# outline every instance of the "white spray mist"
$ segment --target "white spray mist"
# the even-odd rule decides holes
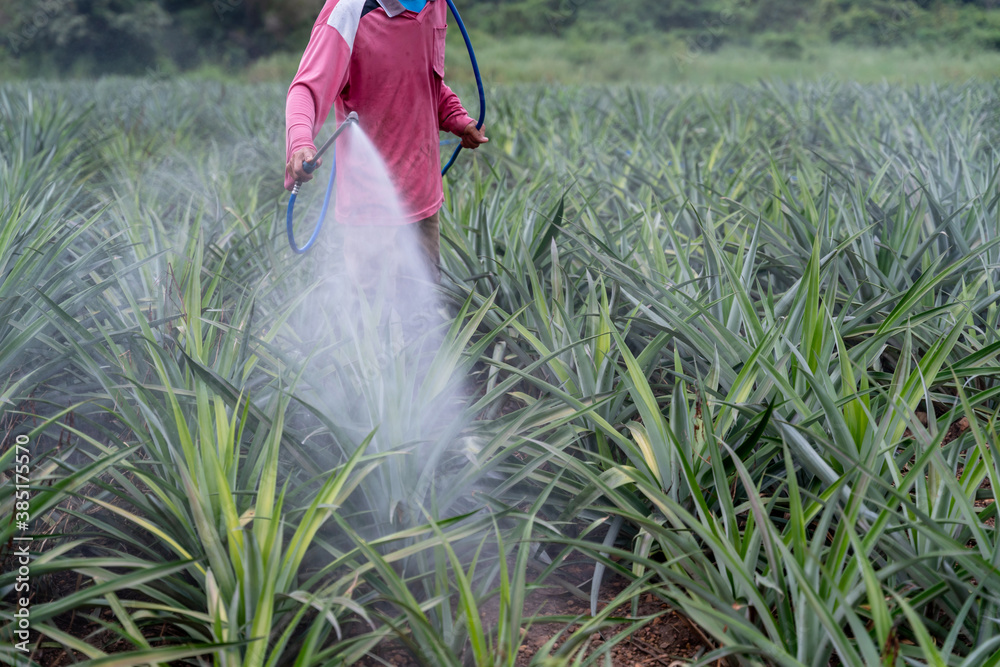
[[[448,325],[434,280],[435,268],[428,261],[419,223],[408,223],[391,178],[375,146],[358,126],[354,126],[337,141],[337,195],[348,200],[338,210],[348,213],[334,225],[327,223],[340,240],[343,252],[333,251],[323,285],[306,303],[305,327],[320,333],[329,346],[312,358],[310,372],[314,395],[317,405],[323,405],[331,421],[344,425],[358,438],[376,431],[368,452],[388,455],[364,483],[364,493],[372,515],[357,528],[367,540],[425,521],[423,510],[431,508],[434,483],[462,458],[454,451],[460,424],[462,388],[441,348]]]

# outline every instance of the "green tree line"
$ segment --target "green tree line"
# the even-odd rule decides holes
[[[1000,0],[456,0],[465,20],[473,29],[495,35],[540,34],[579,40],[612,39],[641,39],[669,34],[702,49],[716,49],[728,43],[751,44],[763,38],[793,51],[801,41],[822,40],[872,46],[888,46],[920,43],[929,46],[958,45],[966,49],[1000,50]],[[277,51],[301,51],[323,0],[0,0],[0,65],[16,60],[50,74],[110,72],[136,73],[163,66],[183,70],[209,61],[235,68]]]

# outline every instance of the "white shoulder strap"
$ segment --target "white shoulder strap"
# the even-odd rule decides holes
[[[330,14],[327,24],[336,29],[342,36],[351,51],[352,51],[361,17],[366,0],[340,0]]]

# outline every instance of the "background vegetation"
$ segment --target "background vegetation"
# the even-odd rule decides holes
[[[554,50],[580,72],[590,68],[592,46],[623,50],[629,57],[613,60],[616,79],[634,79],[632,69],[658,54],[667,65],[686,64],[707,54],[734,49],[752,49],[776,60],[829,60],[825,48],[838,45],[845,55],[855,49],[892,47],[911,50],[882,59],[883,67],[922,53],[957,61],[987,53],[1000,53],[1000,12],[996,0],[876,0],[714,0],[699,2],[672,0],[463,0],[458,6],[480,41],[546,37],[549,52],[526,48],[492,53],[493,77],[503,80],[529,79],[524,63],[546,63]],[[0,63],[8,76],[58,76],[115,73],[146,74],[151,70],[166,74],[205,66],[232,74],[264,58],[290,54],[275,74],[285,78],[298,60],[321,4],[318,0],[158,0],[154,2],[135,0],[0,0]],[[659,67],[661,78],[676,78],[677,66]],[[607,66],[595,76],[609,79]]]

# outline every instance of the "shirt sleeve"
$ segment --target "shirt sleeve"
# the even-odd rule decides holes
[[[347,84],[351,51],[351,47],[340,32],[328,23],[331,13],[340,0],[327,0],[314,26],[297,73],[290,86],[286,101],[286,164],[294,152],[303,148],[316,149],[314,141],[327,118],[334,102]],[[293,175],[285,173],[285,188],[290,191],[294,184]]]
[[[442,81],[438,107],[439,113],[439,124],[441,129],[456,135],[461,135],[468,124],[476,122],[465,110],[458,96]]]

